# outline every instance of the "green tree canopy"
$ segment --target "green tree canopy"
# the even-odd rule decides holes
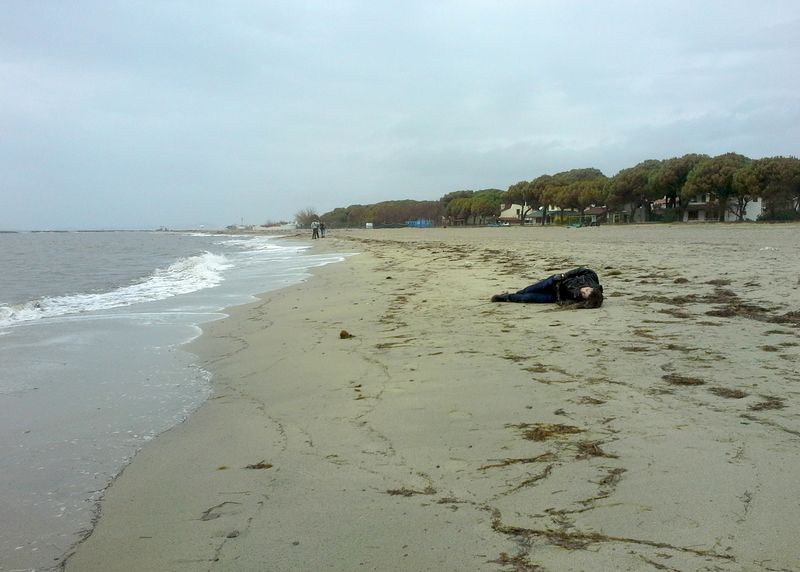
[[[724,221],[725,214],[729,200],[737,194],[734,185],[734,174],[750,161],[747,157],[734,153],[726,153],[698,163],[689,174],[685,185],[681,193],[681,198],[686,199],[703,194],[708,194],[719,206],[719,220]],[[739,217],[743,214],[740,210]]]
[[[455,219],[466,220],[468,219],[472,211],[472,197],[460,197],[452,200],[448,203],[446,209],[447,215]]]
[[[369,205],[354,205],[344,208],[337,208],[319,217],[331,226],[363,227],[365,223],[370,222],[379,225],[392,225],[405,224],[408,220],[423,219],[437,220],[443,212],[441,203],[437,201],[398,200],[394,201],[386,201]]]
[[[520,181],[508,187],[503,196],[503,201],[506,205],[515,204],[521,205],[519,216],[520,224],[524,224],[526,218],[529,212],[538,207],[538,200],[536,195],[533,191],[528,181]]]
[[[649,220],[653,201],[659,197],[650,182],[651,176],[661,165],[661,161],[650,159],[642,162],[633,167],[622,170],[609,180],[608,193],[608,204],[619,207],[627,204],[631,204],[631,215],[639,206],[643,208],[645,221]]]
[[[485,222],[487,218],[496,217],[500,214],[501,206],[503,202],[504,192],[498,189],[484,189],[475,193],[472,198],[472,212],[474,216],[480,218],[481,222]]]
[[[691,171],[700,163],[710,158],[706,155],[698,154],[688,154],[680,157],[676,157],[664,160],[657,169],[651,172],[649,183],[653,192],[653,196],[663,196],[666,200],[668,207],[676,207],[680,202],[681,192]]]
[[[779,157],[762,158],[750,162],[734,174],[734,184],[737,194],[748,194],[752,196],[759,196],[764,199],[767,217],[771,219],[795,219],[800,218],[800,159],[793,157]]]
[[[466,223],[478,224],[484,222],[486,218],[499,216],[504,194],[500,189],[485,189],[477,191],[460,191],[446,195],[441,200],[446,202],[445,212],[449,217],[462,220]]]
[[[630,206],[632,212],[642,206],[646,221],[649,217],[653,201],[666,197],[667,206],[684,208],[694,196],[705,194],[720,205],[720,219],[724,221],[725,209],[729,209],[741,218],[748,203],[756,196],[765,200],[765,219],[800,218],[800,159],[793,157],[770,157],[753,161],[740,154],[727,153],[712,158],[701,154],[688,154],[663,160],[650,159],[620,171],[610,179],[596,168],[577,169],[539,176],[531,181],[519,181],[506,189],[460,190],[447,193],[437,201],[399,200],[337,208],[319,218],[336,225],[361,227],[366,221],[381,224],[401,224],[417,218],[439,220],[445,214],[476,224],[500,213],[501,203],[525,205],[519,214],[522,223],[533,209],[541,208],[546,216],[548,205],[581,210],[591,205]],[[308,224],[317,216],[316,209],[306,208],[296,214],[298,224]]]
[[[603,204],[605,200],[605,189],[608,178],[597,168],[584,168],[561,172],[554,175],[542,175],[531,181],[521,181],[509,187],[504,196],[504,203],[514,203],[527,206],[519,213],[522,221],[532,209],[542,208],[543,212],[541,219],[544,225],[549,205],[554,205],[560,208],[583,210],[593,204]]]
[[[439,200],[446,206],[450,201],[460,198],[469,198],[474,194],[474,190],[462,190],[458,191],[454,191],[446,194]]]
[[[558,173],[550,178],[540,194],[542,202],[558,206],[563,209],[573,209],[582,211],[590,205],[603,203],[605,199],[605,189],[607,182],[607,177],[599,170],[595,168],[582,168]]]

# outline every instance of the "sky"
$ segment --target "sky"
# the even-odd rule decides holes
[[[352,0],[220,1],[0,0],[0,230],[197,228],[291,220],[300,209],[313,208],[321,214],[338,207],[398,199],[435,200],[452,191],[508,187],[517,182],[576,168],[596,167],[609,177],[641,161],[698,153],[713,155],[734,151],[752,157],[800,155],[800,3],[795,0],[611,0],[597,1],[543,0]]]

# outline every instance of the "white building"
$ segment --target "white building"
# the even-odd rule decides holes
[[[719,216],[718,205],[710,201],[710,197],[706,194],[702,194],[690,200],[684,212],[683,222],[695,221],[699,222],[708,221],[719,221]],[[764,202],[760,197],[756,197],[746,204],[743,221],[756,221],[764,210]],[[728,207],[725,211],[724,219],[727,223],[740,220],[734,211],[735,200],[731,199]]]
[[[519,222],[521,219],[521,214],[524,207],[527,210],[526,215],[526,222],[532,222],[534,210],[528,210],[527,205],[522,205],[513,203],[511,204],[502,204],[500,215],[498,219],[501,222]]]

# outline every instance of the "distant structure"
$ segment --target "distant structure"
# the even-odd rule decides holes
[[[405,226],[413,228],[432,228],[434,225],[433,220],[429,219],[418,219],[406,221]]]

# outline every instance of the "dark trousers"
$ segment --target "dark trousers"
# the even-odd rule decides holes
[[[557,292],[557,285],[556,274],[550,277],[535,283],[513,294],[508,294],[508,301],[512,302],[531,303],[554,303],[558,301]]]

